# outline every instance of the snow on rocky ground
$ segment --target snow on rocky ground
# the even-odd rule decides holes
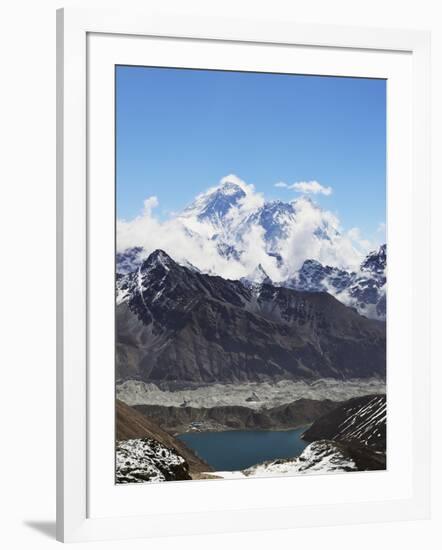
[[[127,483],[158,482],[172,480],[191,479],[187,472],[188,468],[186,461],[177,453],[158,442],[153,439],[147,438],[139,438],[117,442],[116,451],[116,482],[122,484]]]
[[[330,441],[323,440],[312,443],[304,449],[300,456],[289,460],[283,459],[279,459],[254,466],[244,471],[245,475],[256,477],[264,477],[278,475],[294,475],[304,473],[322,473],[341,472],[356,471],[357,467],[353,460],[348,457],[336,444]]]
[[[256,477],[291,476],[302,474],[315,474],[338,473],[353,471],[357,471],[356,464],[342,449],[339,445],[331,441],[322,440],[314,442],[307,446],[299,456],[291,459],[279,459],[256,465],[242,471],[224,472],[213,472],[212,475],[225,479],[232,479]]]
[[[332,379],[324,379],[309,383],[304,381],[282,381],[275,383],[217,384],[191,389],[172,391],[165,391],[160,389],[154,384],[133,380],[129,380],[117,385],[117,398],[129,405],[137,405],[186,406],[200,408],[209,408],[217,406],[239,405],[257,410],[268,409],[304,398],[320,400],[344,401],[353,397],[358,397],[369,394],[385,393],[385,381],[373,378],[371,379],[357,379],[344,381]]]
[[[361,406],[349,406],[346,412],[347,418],[339,425],[336,433],[333,439],[356,440],[361,442],[369,446],[375,444],[379,437],[385,441],[385,429],[387,418],[387,405],[385,396],[379,396],[373,398],[367,403]]]

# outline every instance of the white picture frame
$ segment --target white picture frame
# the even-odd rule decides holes
[[[57,424],[57,539],[67,542],[76,541],[236,531],[424,518],[429,516],[429,206],[429,34],[424,32],[301,25],[291,22],[208,18],[164,17],[127,11],[66,9],[57,12],[57,108],[58,114],[57,187],[58,191]],[[261,63],[261,70],[270,70],[276,61],[271,51],[283,47],[289,64],[295,50],[297,68],[316,63],[315,74],[392,75],[391,117],[388,128],[389,150],[389,238],[397,244],[389,258],[389,274],[396,283],[389,297],[389,343],[404,369],[394,369],[388,379],[392,402],[392,433],[388,444],[394,460],[387,474],[363,473],[348,483],[334,476],[296,480],[300,501],[295,501],[287,490],[294,479],[264,479],[243,481],[200,482],[189,484],[163,484],[123,488],[109,485],[109,471],[114,457],[109,455],[109,433],[96,427],[114,422],[108,417],[113,398],[113,372],[106,373],[95,367],[94,355],[108,345],[105,327],[97,329],[96,310],[105,311],[104,296],[113,296],[113,273],[105,280],[100,276],[102,295],[95,282],[100,275],[98,268],[109,264],[113,251],[113,164],[108,154],[113,146],[113,122],[107,115],[114,96],[107,94],[109,71],[117,58],[133,64],[142,63],[155,41],[163,45],[154,49],[166,65],[191,66],[193,54],[209,69],[213,63],[233,63],[215,52],[228,48],[238,63]],[[106,191],[97,211],[97,172],[103,180]],[[175,508],[161,505],[165,494],[179,503]],[[218,507],[204,504],[215,491]],[[184,512],[177,492],[188,495]],[[190,45],[178,54],[176,40]],[[320,486],[327,487],[328,499],[320,498]],[[394,448],[401,449],[402,458],[394,459]],[[356,501],[350,489],[360,487]],[[342,487],[340,500],[336,498],[336,487]],[[149,508],[145,502],[154,500],[156,506]],[[250,51],[259,48],[264,57]],[[381,485],[386,488],[383,494],[376,491]],[[119,490],[117,507],[114,490]],[[94,99],[100,90],[100,103]],[[405,151],[409,162],[402,162]],[[403,89],[399,101],[399,83]],[[279,494],[279,506],[273,505]]]

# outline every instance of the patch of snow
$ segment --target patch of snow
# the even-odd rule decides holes
[[[225,479],[258,478],[267,477],[292,476],[303,474],[316,474],[339,473],[357,471],[357,467],[353,460],[347,456],[333,441],[322,440],[309,444],[299,456],[289,459],[278,459],[253,466],[242,471],[220,471],[212,472],[209,474]]]
[[[139,438],[122,441],[118,441],[116,447],[116,482],[123,484],[130,483],[157,482],[175,479],[175,471],[177,467],[183,467],[185,460],[177,453],[158,442],[149,438]]]

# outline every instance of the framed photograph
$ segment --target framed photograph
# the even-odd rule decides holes
[[[298,25],[292,22],[155,16],[145,13],[67,9],[58,11],[58,319],[57,530],[59,541],[73,541],[251,530],[423,518],[429,515],[429,35],[425,32]]]

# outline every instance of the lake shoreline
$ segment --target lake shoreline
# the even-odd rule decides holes
[[[151,405],[136,405],[132,407],[145,416],[152,419],[164,429],[174,436],[188,433],[201,432],[250,431],[266,431],[270,430],[285,431],[300,428],[308,425],[319,417],[329,413],[339,406],[339,402],[324,400],[299,399],[293,402],[269,409],[258,410],[244,406],[217,406],[204,408]]]
[[[244,470],[252,466],[274,460],[289,459],[300,455],[308,444],[302,437],[306,429],[305,425],[295,429],[277,430],[232,430],[213,432],[194,431],[182,434],[176,438],[184,444],[201,459],[210,465],[214,471],[237,471]]]
[[[218,428],[208,429],[198,430],[200,429],[189,429],[184,431],[180,431],[170,434],[177,438],[183,435],[193,433],[213,433],[254,431],[255,432],[286,432],[300,429],[302,428],[306,430],[311,426],[313,422],[299,424],[293,425],[288,427],[271,429],[267,428],[263,428],[255,427],[247,429],[248,428],[231,428],[227,426],[222,426]]]

